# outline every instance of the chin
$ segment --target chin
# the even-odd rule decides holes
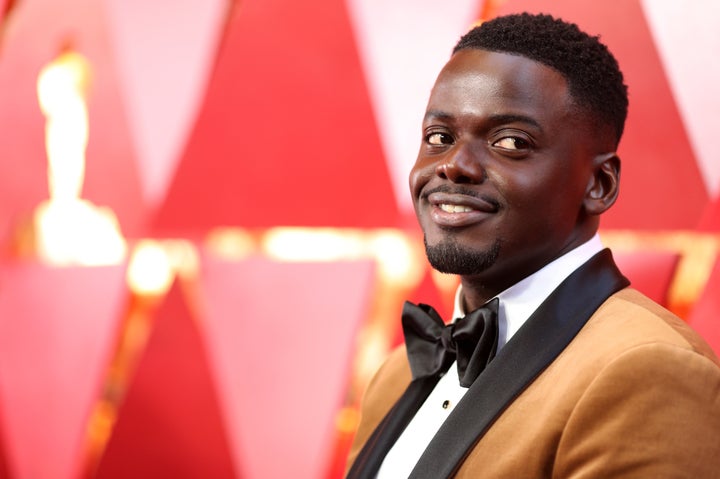
[[[496,261],[500,252],[500,242],[496,241],[489,248],[480,250],[471,248],[460,244],[456,241],[447,239],[436,244],[430,245],[425,237],[425,248],[427,257],[432,267],[442,273],[466,276],[479,274],[491,267]]]

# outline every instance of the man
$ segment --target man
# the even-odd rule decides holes
[[[720,365],[711,350],[685,323],[632,288],[616,268],[609,250],[603,250],[597,235],[600,215],[612,206],[618,195],[621,162],[616,153],[627,112],[627,92],[617,63],[605,46],[573,25],[544,15],[521,14],[497,18],[473,29],[461,39],[432,89],[423,124],[422,144],[410,178],[410,188],[431,265],[441,272],[461,275],[454,324],[446,327],[429,307],[406,304],[402,315],[407,347],[394,352],[370,384],[363,401],[362,418],[349,459],[349,478],[683,478],[720,478]]]

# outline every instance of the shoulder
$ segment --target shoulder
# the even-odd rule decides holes
[[[720,368],[720,361],[707,343],[683,320],[634,289],[626,288],[609,297],[593,315],[576,339],[581,341],[585,339],[592,340],[600,351],[609,347],[615,355],[640,346],[663,345],[671,352],[702,356]]]
[[[636,291],[628,288],[610,297],[598,310],[568,349],[573,358],[574,373],[581,375],[583,385],[577,391],[558,444],[558,469],[565,478],[583,468],[595,469],[607,477],[618,477],[630,470],[647,471],[642,477],[714,477],[720,462],[720,369],[717,357],[706,343],[684,321]],[[584,375],[578,367],[582,363],[591,374]]]
[[[667,323],[670,333],[661,327],[644,339],[632,338],[626,346],[617,351],[617,355],[599,362],[596,374],[589,378],[585,388],[580,391],[562,431],[557,453],[557,467],[560,477],[569,477],[581,469],[593,470],[605,477],[618,477],[631,471],[645,471],[637,477],[715,477],[720,463],[720,372],[715,355],[707,352],[704,344],[682,325],[672,320]]]
[[[574,419],[582,418],[578,423],[585,424],[600,411],[620,410],[643,417],[653,414],[675,415],[674,411],[690,412],[698,418],[712,416],[714,422],[720,418],[720,362],[707,343],[681,319],[635,290],[626,288],[609,297],[600,307],[562,353],[537,379],[529,390],[534,392],[533,398],[551,398],[555,401],[564,403]],[[646,407],[652,411],[643,412]]]

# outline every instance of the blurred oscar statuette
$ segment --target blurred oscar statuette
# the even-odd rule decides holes
[[[43,68],[38,78],[37,89],[40,107],[46,119],[45,128],[45,139],[48,168],[49,199],[41,203],[35,210],[32,223],[34,243],[33,255],[43,262],[53,265],[103,265],[120,263],[126,257],[127,245],[122,236],[117,218],[109,208],[97,206],[81,197],[85,171],[85,154],[89,136],[89,124],[87,98],[90,80],[90,66],[83,56],[71,50],[66,50]]]

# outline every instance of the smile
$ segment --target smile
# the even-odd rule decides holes
[[[465,227],[483,222],[493,215],[491,213],[461,205],[443,204],[434,205],[429,212],[429,217],[434,223],[442,228],[460,228]]]
[[[497,213],[500,208],[500,204],[494,199],[485,195],[447,192],[437,189],[427,192],[423,196],[431,206],[443,212],[452,214],[477,212],[478,213]]]
[[[439,204],[438,207],[442,210],[449,213],[459,213],[470,212],[474,210],[467,206],[448,204]]]
[[[499,212],[501,206],[497,200],[485,194],[480,194],[474,191],[465,190],[458,188],[450,188],[442,186],[424,192],[421,197],[430,208],[427,212],[430,220],[438,226],[444,229],[449,228],[462,228],[482,223]]]

